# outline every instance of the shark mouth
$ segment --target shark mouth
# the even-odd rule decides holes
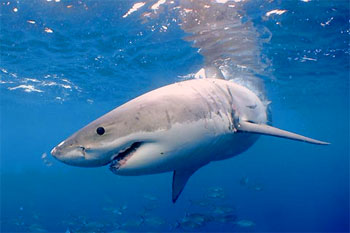
[[[117,171],[120,167],[124,165],[127,161],[137,150],[143,143],[141,142],[134,142],[131,146],[124,150],[119,152],[113,159],[110,165],[110,170],[113,172]]]

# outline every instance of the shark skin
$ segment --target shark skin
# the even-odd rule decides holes
[[[173,202],[177,200],[191,175],[201,167],[213,161],[228,159],[245,151],[252,146],[261,135],[275,136],[320,145],[327,145],[328,143],[306,137],[267,125],[267,107],[253,92],[246,88],[233,82],[218,78],[204,78],[184,81],[162,87],[140,96],[120,106],[84,127],[52,149],[51,154],[57,159],[64,163],[75,166],[88,167],[97,167],[109,164],[110,170],[117,175],[130,176],[153,174],[167,172],[173,172],[172,198]]]

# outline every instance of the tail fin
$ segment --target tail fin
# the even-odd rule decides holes
[[[238,125],[237,131],[246,132],[260,134],[273,136],[278,137],[301,141],[314,144],[322,145],[326,145],[330,144],[330,143],[317,140],[300,135],[290,132],[283,130],[270,126],[263,124],[258,124],[245,121],[241,122],[241,120]]]

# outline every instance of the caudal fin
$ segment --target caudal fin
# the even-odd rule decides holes
[[[245,121],[240,121],[237,127],[238,127],[237,130],[243,132],[253,133],[267,135],[295,140],[301,141],[314,144],[322,145],[326,145],[330,144],[330,143],[317,140],[300,135],[290,132],[283,130],[264,124],[258,124]]]

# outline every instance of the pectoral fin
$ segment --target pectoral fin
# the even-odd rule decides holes
[[[172,192],[172,199],[173,203],[175,203],[181,193],[187,182],[190,177],[196,170],[175,170],[173,173]]]
[[[252,133],[267,135],[285,138],[294,140],[303,141],[309,143],[323,145],[327,145],[331,143],[320,141],[300,135],[290,132],[283,130],[270,126],[263,124],[258,124],[245,121],[240,121],[238,125],[237,126],[237,130],[241,132],[245,132]]]

